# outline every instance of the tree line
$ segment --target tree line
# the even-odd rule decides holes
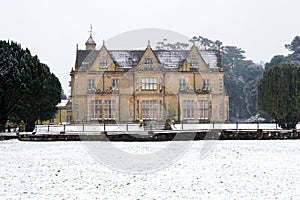
[[[0,41],[0,132],[5,130],[5,126],[8,120],[15,123],[20,123],[22,120],[26,125],[26,131],[31,131],[34,129],[36,120],[47,120],[53,117],[57,111],[56,106],[60,101],[62,90],[61,85],[58,79],[54,74],[50,72],[49,67],[45,64],[41,63],[37,56],[32,56],[28,48],[22,49],[21,45],[17,44],[16,42]]]

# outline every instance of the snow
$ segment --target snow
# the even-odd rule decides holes
[[[217,63],[217,56],[215,51],[201,50],[199,51],[201,55],[204,60],[209,66],[211,68],[218,68]]]
[[[186,58],[188,51],[177,51],[161,50],[158,50],[154,51],[156,55],[160,62],[164,67],[177,68],[180,66],[178,65],[182,65],[182,64]]]
[[[158,170],[146,173],[133,173],[129,171],[125,172],[114,170],[103,164],[87,151],[86,144],[79,142],[22,142],[15,140],[0,141],[0,199],[277,199],[297,199],[300,195],[299,185],[300,181],[300,151],[299,147],[300,141],[296,140],[250,141],[215,141],[214,145],[210,147],[203,145],[209,141],[193,141],[185,153],[173,162],[163,166]],[[148,142],[144,143],[132,142],[117,142],[112,145],[133,154],[135,153],[160,150],[165,148],[170,143],[164,142]],[[201,155],[203,148],[207,148],[207,155]]]
[[[61,102],[55,106],[59,108],[60,107],[66,107],[67,103],[70,101],[68,100],[61,100]]]

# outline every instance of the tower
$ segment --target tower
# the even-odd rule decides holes
[[[87,40],[85,44],[86,46],[86,50],[95,50],[96,48],[96,44],[92,37],[92,24],[91,26],[91,30],[88,32],[90,32],[90,36],[88,40]]]

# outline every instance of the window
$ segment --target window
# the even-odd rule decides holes
[[[179,88],[179,90],[186,90],[186,80],[184,79],[180,79]]]
[[[139,79],[137,78],[135,83],[136,85],[135,86],[135,90],[138,91],[139,89]]]
[[[209,117],[208,118],[209,112],[209,104],[208,100],[198,100],[197,103],[197,119],[208,119]]]
[[[102,68],[107,68],[108,63],[107,60],[100,60],[100,64],[99,67]]]
[[[114,100],[105,100],[104,103],[104,118],[107,119],[115,119],[116,115],[116,101]]]
[[[163,119],[163,103],[161,99],[160,102],[160,117],[158,118]]]
[[[157,78],[142,78],[142,90],[157,90]]]
[[[204,79],[203,82],[203,90],[210,90],[210,83],[208,79]]]
[[[88,79],[88,90],[95,90],[95,88],[94,79]]]
[[[67,116],[67,122],[70,123],[71,123],[72,116],[71,118],[71,116]]]
[[[197,59],[193,58],[192,57],[190,64],[190,68],[198,68],[199,64]]]
[[[151,58],[146,58],[144,62],[144,66],[145,68],[149,68],[153,66],[152,65],[153,63]]]
[[[92,100],[90,103],[90,120],[101,120],[102,118],[102,101],[100,100]]]
[[[119,89],[119,79],[112,79],[112,90],[114,91],[118,91]]]
[[[159,84],[159,88],[161,92],[162,90],[162,79],[160,77]]]
[[[194,101],[192,100],[184,100],[183,103],[183,118],[186,119],[194,119]]]
[[[145,119],[157,119],[157,101],[155,100],[142,100],[142,118]]]

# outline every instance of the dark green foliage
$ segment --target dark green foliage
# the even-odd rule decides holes
[[[265,71],[262,78],[259,82],[258,87],[258,99],[259,111],[262,117],[273,119],[284,129],[288,129],[295,128],[296,124],[299,122],[300,118],[300,68],[293,65],[285,65],[281,66],[277,66]]]
[[[296,36],[292,41],[291,44],[286,44],[285,47],[290,51],[292,51],[296,53],[300,53],[300,36]]]
[[[256,64],[251,60],[245,60],[244,51],[239,48],[232,46],[226,46],[221,48],[222,61],[224,68],[224,81],[225,87],[229,94],[230,101],[229,102],[229,107],[230,117],[231,121],[240,121],[248,118],[257,114],[258,113],[257,98],[257,80],[261,77],[264,70],[262,66],[258,64]]]
[[[198,48],[208,50],[217,50],[218,48],[222,43],[219,41],[214,42],[211,40],[207,38],[201,37],[203,36],[199,36],[197,37],[195,36],[190,40],[189,41],[194,43]]]
[[[184,50],[188,48],[189,46],[188,44],[184,43],[178,42],[174,44],[167,42],[167,39],[164,39],[162,42],[158,42],[156,46],[156,49],[162,50],[160,49],[167,50]]]
[[[271,68],[275,66],[287,65],[288,64],[299,66],[300,66],[300,37],[298,36],[297,36],[292,40],[291,44],[286,44],[285,46],[288,50],[292,51],[292,53],[286,56],[280,55],[275,55],[268,64],[267,62],[265,68],[267,69]]]
[[[65,95],[64,90],[62,90],[61,93],[61,97],[59,97],[63,100],[66,100],[67,98],[66,93]]]
[[[60,102],[61,86],[59,81],[54,74],[51,73],[47,65],[41,63],[37,57],[31,55],[29,49],[23,50],[21,46],[13,42],[0,41],[0,125],[0,132],[8,118],[9,119],[16,122],[24,121],[27,125],[26,131],[33,131],[36,119],[45,120],[54,116],[56,111],[56,105]]]

